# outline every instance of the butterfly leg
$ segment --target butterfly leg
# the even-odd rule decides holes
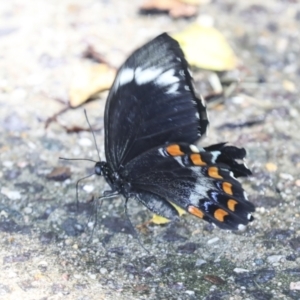
[[[146,249],[141,242],[141,241],[137,232],[131,221],[128,213],[128,209],[127,206],[129,198],[126,198],[125,200],[124,209],[127,220],[128,218],[129,223],[133,230],[135,234],[136,239],[137,239],[140,246],[149,254],[150,254],[149,250]]]
[[[108,190],[103,192],[103,197],[100,198],[110,198],[118,195],[120,194],[116,191],[112,190]]]

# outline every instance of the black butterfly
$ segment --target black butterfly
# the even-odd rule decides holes
[[[134,197],[153,212],[171,220],[177,219],[178,213],[171,202],[198,217],[225,229],[242,229],[253,219],[251,214],[255,209],[253,204],[249,202],[241,185],[234,177],[251,175],[251,171],[234,160],[245,158],[246,151],[233,146],[227,146],[223,143],[199,149],[194,145],[206,131],[208,122],[205,104],[201,97],[197,98],[190,72],[182,50],[176,41],[164,33],[138,49],[130,56],[119,70],[108,97],[105,110],[105,148],[106,162],[97,162],[95,166],[95,174],[104,176],[111,188],[105,195],[121,194],[127,200]]]

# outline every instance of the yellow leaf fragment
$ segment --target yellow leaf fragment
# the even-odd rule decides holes
[[[77,64],[72,67],[71,76],[71,81],[69,89],[69,101],[71,107],[76,107],[82,104],[95,94],[102,91],[106,90],[110,88],[113,82],[116,75],[116,69],[112,68],[105,64],[92,64],[88,62],[82,62]]]
[[[150,221],[152,223],[157,225],[161,225],[169,223],[171,221],[168,219],[163,217],[156,214],[155,213]],[[181,216],[187,212],[173,203],[171,202],[170,202],[175,208],[179,214],[179,216]]]
[[[180,33],[174,34],[172,35],[179,43],[182,48],[188,62],[191,66],[216,71],[225,71],[235,69],[237,66],[237,59],[233,51],[222,34],[216,28],[201,25],[197,23],[193,23]]]
[[[211,2],[211,0],[178,0],[181,2],[193,5],[200,5],[207,4]]]
[[[269,162],[265,164],[266,169],[270,172],[274,172],[277,171],[277,165],[271,162]]]
[[[292,81],[288,80],[283,80],[282,84],[284,89],[287,91],[291,93],[295,93],[297,91],[296,88],[295,84]]]

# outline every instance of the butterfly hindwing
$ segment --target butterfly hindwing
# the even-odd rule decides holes
[[[241,176],[248,176],[250,171],[241,163],[236,162],[234,155],[231,159],[226,155],[231,151],[235,151],[237,158],[242,159],[242,154],[245,150],[230,146],[226,146],[223,144],[215,145],[215,151],[208,151],[204,149],[198,150],[196,146],[181,143],[153,149],[134,159],[127,167],[125,176],[127,175],[132,187],[132,191],[139,191],[139,195],[138,199],[152,211],[162,216],[167,217],[164,210],[166,206],[165,202],[170,201],[194,215],[215,224],[220,227],[226,229],[240,229],[249,223],[253,219],[251,214],[254,210],[253,204],[248,201],[245,193],[241,185],[234,177],[234,172],[245,173]],[[156,199],[150,204],[144,202],[153,200],[150,199]],[[143,197],[143,190],[147,196]],[[170,216],[174,217],[173,212]]]

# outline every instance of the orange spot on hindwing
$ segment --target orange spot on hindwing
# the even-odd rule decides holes
[[[229,199],[227,203],[227,207],[232,211],[235,211],[235,207],[238,203],[238,202],[232,199]]]
[[[216,167],[209,167],[208,170],[208,175],[213,178],[219,179],[223,179],[223,178],[219,173],[219,169]]]
[[[189,206],[188,208],[188,212],[192,214],[193,215],[198,216],[196,217],[203,218],[204,216],[204,214],[201,210],[194,206]]]
[[[224,222],[225,215],[226,217],[228,214],[225,210],[221,209],[217,209],[214,213],[214,215],[215,219],[216,219],[221,222]]]
[[[202,160],[202,158],[200,154],[191,154],[190,157],[191,160],[194,165],[203,166],[207,164]]]
[[[180,156],[184,155],[184,152],[182,152],[179,145],[175,144],[173,145],[171,145],[166,148],[167,153],[172,156]]]
[[[233,195],[232,188],[232,184],[228,182],[223,182],[222,185],[223,191],[228,194],[231,195]]]

